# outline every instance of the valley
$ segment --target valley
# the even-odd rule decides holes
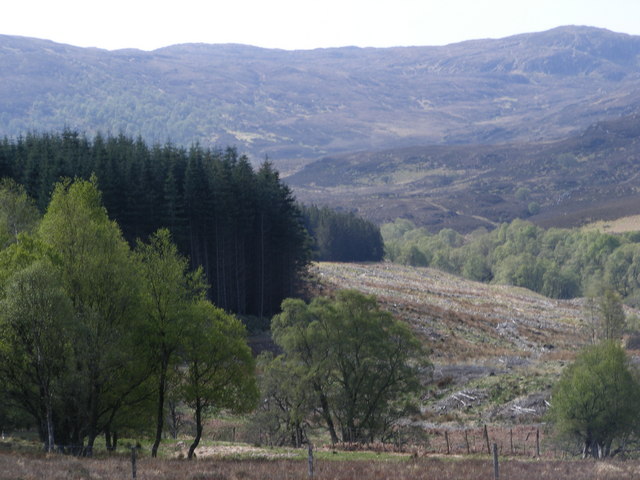
[[[194,144],[215,148],[235,147],[256,165],[268,158],[277,167],[300,201],[354,211],[379,224],[405,217],[434,231],[447,227],[466,232],[519,218],[528,218],[542,226],[571,226],[640,213],[637,169],[640,98],[640,38],[591,27],[569,26],[497,39],[475,40],[438,47],[368,48],[351,47],[292,51],[262,49],[243,45],[183,44],[151,51],[86,49],[31,38],[0,36],[0,63],[6,67],[0,79],[0,135],[12,138],[30,131],[59,131],[67,127],[84,135],[121,133],[154,144],[169,143],[186,148]]]

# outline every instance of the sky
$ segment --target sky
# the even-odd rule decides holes
[[[0,17],[0,34],[34,37],[84,47],[97,47],[107,49],[134,48],[149,50],[180,43],[238,43],[262,47],[292,50],[347,46],[372,47],[444,45],[470,39],[499,38],[519,33],[537,32],[563,25],[585,25],[605,28],[618,32],[640,35],[640,0],[308,0],[7,0],[2,7]]]

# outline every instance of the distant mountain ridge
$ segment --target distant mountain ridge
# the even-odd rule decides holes
[[[588,27],[561,27],[545,32],[524,34],[496,40],[475,40],[439,47],[365,48],[341,48],[300,51],[271,50],[239,45],[188,44],[172,46],[149,52],[129,49],[113,51],[75,47],[37,39],[0,35],[0,135],[16,136],[31,130],[48,131],[69,127],[91,134],[98,131],[144,137],[148,142],[236,146],[257,161],[268,155],[275,163],[296,169],[301,161],[344,152],[433,144],[479,144],[557,139],[573,134],[600,120],[633,113],[640,107],[640,37]]]

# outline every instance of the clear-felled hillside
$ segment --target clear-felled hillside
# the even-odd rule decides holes
[[[435,423],[451,421],[527,422],[538,421],[546,410],[552,384],[556,381],[561,370],[586,341],[582,318],[585,314],[583,300],[553,300],[520,288],[483,284],[469,281],[432,269],[407,267],[389,263],[351,264],[322,262],[314,265],[318,288],[327,291],[338,288],[352,288],[377,296],[382,306],[410,324],[430,348],[434,368],[430,386],[423,398],[423,415]]]

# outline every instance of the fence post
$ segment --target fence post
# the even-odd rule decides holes
[[[445,437],[447,452],[446,452],[448,456],[450,453],[450,444],[449,439],[448,432],[449,431],[445,430]]]
[[[495,442],[493,445],[493,456],[494,476],[494,480],[499,480],[499,469],[498,456],[497,445]]]
[[[510,448],[512,456],[514,454],[513,437],[513,432],[511,428],[510,431]]]
[[[536,455],[539,459],[540,455],[540,449],[539,432],[539,428],[537,428],[536,431]]]
[[[465,428],[465,439],[467,454],[470,454],[470,447],[468,439],[468,432]]]
[[[309,441],[308,446],[308,477],[313,480],[314,472],[313,449],[313,447],[311,443]]]
[[[136,479],[137,474],[136,469],[136,446],[132,446],[131,449],[131,453],[132,473],[132,479]]]
[[[485,423],[483,434],[485,438],[487,450],[488,454],[491,454],[490,442],[489,441],[488,432],[486,424]]]

